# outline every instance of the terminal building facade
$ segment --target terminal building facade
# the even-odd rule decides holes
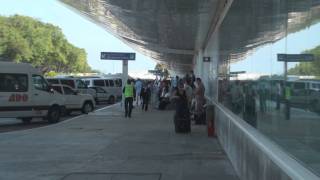
[[[215,104],[215,113],[217,136],[240,178],[248,180],[265,179],[320,179],[320,81],[316,79],[320,76],[320,37],[320,0],[314,0],[165,0],[60,0],[72,9],[101,26],[136,50],[159,62],[167,64],[172,73],[182,76],[192,70],[202,79],[206,87],[206,95],[209,103]],[[299,61],[285,63],[278,60],[278,54],[308,54],[313,56],[313,62],[306,62],[302,55]]]

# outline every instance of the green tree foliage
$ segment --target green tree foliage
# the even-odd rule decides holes
[[[78,48],[68,42],[65,37],[60,28],[51,24],[45,23],[35,19],[26,16],[14,15],[15,16],[6,17],[0,16],[0,60],[2,61],[23,62],[30,63],[41,70],[44,73],[52,71],[68,73],[75,72],[90,72],[91,70],[87,63],[87,55],[84,49]]]
[[[295,67],[288,70],[288,74],[293,75],[301,75],[316,76],[320,77],[320,46],[317,46],[316,48],[309,50],[305,51],[305,53],[313,54],[315,56],[315,60],[312,62],[302,62],[296,65]]]
[[[45,77],[54,77],[58,75],[58,73],[53,71],[48,71],[50,72],[45,73]]]
[[[157,63],[155,67],[155,70],[157,70],[161,71],[161,75],[160,76],[165,79],[167,79],[170,75],[170,74],[166,65],[166,64],[161,63]]]

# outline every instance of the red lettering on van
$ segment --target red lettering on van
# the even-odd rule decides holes
[[[21,102],[22,98],[23,97],[19,94],[16,94],[16,95],[15,99],[16,97],[15,101],[17,102]]]
[[[28,100],[28,95],[24,94],[22,97],[22,101],[24,102],[27,102]]]
[[[9,98],[9,100],[7,101],[12,102],[27,102],[28,100],[28,95],[26,94],[20,95],[22,94],[12,94]]]
[[[15,102],[15,94],[12,94],[9,98],[9,102]]]

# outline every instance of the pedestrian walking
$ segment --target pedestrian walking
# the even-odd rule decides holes
[[[190,74],[191,82],[191,87],[194,89],[195,88],[194,84],[196,80],[196,78],[194,73],[191,69],[190,73],[191,75]]]
[[[142,102],[143,102],[142,106],[142,110],[143,110],[147,111],[148,109],[149,102],[151,98],[151,84],[149,83],[143,87],[141,92]]]
[[[159,99],[158,97],[158,93],[159,89],[157,83],[157,81],[154,81],[152,87],[152,91],[151,95],[152,93],[151,103],[154,108],[158,108]]]
[[[184,89],[186,93],[187,98],[189,107],[191,107],[191,103],[193,96],[193,90],[191,86],[190,85],[191,80],[186,79],[184,83]]]
[[[205,88],[200,78],[196,78],[196,82],[195,87],[196,85],[195,94],[195,116],[196,124],[204,124],[205,122],[204,110],[203,106],[205,103],[205,98],[204,96],[205,92]]]
[[[255,95],[256,97],[254,90],[248,85],[245,86],[244,95],[244,107],[243,118],[247,123],[256,128],[257,126],[257,117],[256,108],[256,104]]]
[[[179,80],[179,76],[176,76],[176,77],[172,79],[172,83],[170,84],[172,84],[172,88],[177,88],[178,86]]]
[[[285,116],[286,120],[290,120],[290,111],[291,105],[290,100],[291,102],[291,89],[290,85],[285,82],[286,83],[285,88]]]
[[[135,94],[136,100],[136,104],[137,106],[141,104],[141,102],[140,95],[143,84],[141,80],[138,78],[135,84],[136,93]]]
[[[161,94],[159,98],[159,104],[158,109],[161,110],[165,110],[167,105],[170,104],[170,93],[169,88],[168,86],[164,86],[162,89]]]
[[[239,114],[244,111],[243,110],[244,99],[242,86],[238,80],[234,82],[236,83],[232,85],[230,90],[231,100],[231,108],[232,112],[236,114]]]
[[[186,92],[184,89],[184,88],[183,84],[182,86],[179,86],[172,97],[172,100],[175,101],[176,106],[175,111],[174,119],[175,131],[177,133],[189,133],[191,130],[190,109],[189,111],[188,101],[187,97]]]
[[[276,92],[277,90],[276,99],[276,110],[280,110],[281,104],[280,105],[282,94],[282,87],[281,82],[278,82],[276,85]]]
[[[267,91],[263,83],[262,86],[261,84],[258,90],[259,99],[259,103],[260,111],[263,113],[267,112],[266,111],[266,107],[267,95]]]
[[[133,106],[133,102],[135,95],[135,89],[133,83],[131,83],[131,80],[127,80],[127,84],[125,85],[123,89],[123,93],[125,97],[125,117],[127,117],[131,118],[131,115]]]

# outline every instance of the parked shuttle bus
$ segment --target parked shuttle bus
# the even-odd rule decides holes
[[[28,64],[20,63],[19,64],[10,62],[0,62],[0,118],[17,118],[21,120],[26,123],[31,121],[35,117],[42,117],[52,123],[59,121],[61,108],[64,107],[64,99],[56,92],[51,89],[47,82],[43,77],[39,71]]]

